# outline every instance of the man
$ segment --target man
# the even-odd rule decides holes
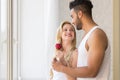
[[[76,26],[77,30],[84,30],[85,32],[85,34],[78,48],[78,55],[77,68],[73,68],[65,66],[60,63],[56,61],[53,61],[52,65],[55,70],[62,72],[74,77],[78,77],[78,80],[109,80],[110,66],[110,49],[108,40],[106,35],[104,31],[97,27],[100,27],[93,21],[92,16],[92,10],[93,6],[90,0],[75,0],[70,3],[70,7],[72,20],[72,23]]]

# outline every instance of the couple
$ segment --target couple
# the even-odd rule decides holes
[[[59,48],[56,49],[56,57],[53,59],[52,66],[54,70],[53,71],[53,80],[92,80],[109,80],[110,66],[110,48],[109,43],[107,37],[105,33],[102,29],[98,28],[98,25],[93,21],[92,16],[92,8],[93,6],[90,0],[75,0],[70,3],[70,5],[71,15],[72,19],[72,25],[70,22],[64,22],[60,27],[58,30],[57,37],[57,39],[59,42],[60,43]],[[81,42],[77,50],[76,47],[76,34],[75,30],[73,26],[73,23],[77,30],[84,30],[85,32],[85,33]]]

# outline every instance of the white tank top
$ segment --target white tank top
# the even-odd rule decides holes
[[[53,70],[53,79],[51,80],[67,80],[66,74],[61,72],[56,72],[58,71]]]
[[[111,50],[110,49],[109,43],[108,42],[108,46],[105,52],[105,54],[103,62],[98,74],[97,75],[96,77],[92,78],[77,78],[77,80],[109,80],[110,68],[110,61],[111,61],[110,57],[111,59],[110,54]],[[98,28],[97,26],[96,26],[92,28],[86,35],[81,42],[78,48],[78,58],[77,67],[81,67],[88,66],[87,61],[87,55],[88,57],[87,51],[85,47],[86,42],[94,30]]]

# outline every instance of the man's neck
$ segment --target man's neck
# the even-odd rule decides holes
[[[97,26],[97,24],[91,19],[87,20],[86,19],[83,23],[82,28],[85,32],[86,33],[90,31],[93,27]]]

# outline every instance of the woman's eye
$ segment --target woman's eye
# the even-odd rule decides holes
[[[64,29],[64,31],[67,31],[67,29]]]
[[[70,30],[73,31],[73,29]]]
[[[70,29],[70,31],[75,31],[72,29]]]

